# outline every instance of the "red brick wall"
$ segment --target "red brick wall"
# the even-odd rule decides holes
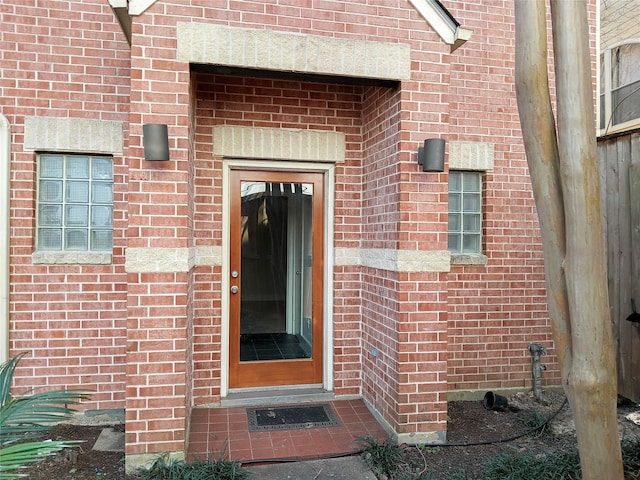
[[[127,166],[123,157],[115,157],[114,244],[113,265],[33,265],[31,261],[35,236],[35,203],[36,154],[22,149],[25,116],[82,117],[127,122],[129,105],[129,48],[108,4],[99,0],[78,2],[5,0],[0,7],[0,112],[10,121],[12,136],[10,231],[10,355],[27,352],[16,373],[17,393],[32,388],[85,388],[96,392],[80,408],[123,408],[125,387],[126,281],[123,268],[126,227]]]
[[[212,125],[222,124],[343,131],[346,135],[347,156],[336,168],[334,246],[416,251],[446,250],[447,234],[447,174],[419,172],[415,152],[424,138],[492,142],[495,146],[495,167],[484,178],[484,247],[487,266],[453,266],[451,272],[399,272],[366,266],[337,266],[334,270],[334,381],[336,394],[363,394],[399,432],[444,430],[447,390],[483,389],[530,385],[528,342],[552,346],[536,217],[520,135],[513,85],[513,2],[452,1],[445,4],[465,27],[475,30],[471,41],[452,54],[408,2],[365,1],[359,2],[211,2],[202,7],[161,0],[134,21],[130,51],[106,1],[6,1],[0,6],[2,66],[0,108],[13,127],[11,226],[11,352],[30,351],[17,377],[18,386],[84,386],[98,391],[89,407],[123,407],[127,363],[127,453],[183,449],[188,405],[216,402],[220,397],[221,267],[196,266],[189,272],[124,274],[124,249],[222,245],[222,161],[212,153]],[[127,123],[127,158],[115,158],[116,180],[114,263],[108,266],[32,266],[35,201],[35,156],[22,150],[24,116],[90,117]],[[217,22],[232,26],[412,44],[412,77],[395,88],[342,86],[314,83],[193,74],[176,57],[175,23],[180,20]],[[154,165],[143,160],[141,135],[143,123],[168,123],[172,161]],[[559,382],[552,348],[544,377],[547,384]]]
[[[129,163],[128,247],[151,248],[190,248],[193,244],[192,232],[193,218],[192,204],[194,185],[190,141],[191,103],[188,65],[175,61],[176,39],[173,18],[164,19],[164,2],[158,2],[142,15],[133,19],[131,48],[131,133],[129,139]],[[128,275],[127,367],[126,454],[184,450],[187,409],[187,392],[191,387],[189,375],[192,370],[188,353],[192,347],[187,345],[191,324],[193,272],[180,271],[173,273],[138,273]],[[142,126],[148,123],[168,124],[170,162],[148,162],[144,160],[142,141]]]
[[[473,39],[455,52],[451,78],[451,137],[456,139],[492,142],[495,147],[494,169],[485,175],[483,181],[483,249],[488,258],[486,266],[453,266],[449,279],[449,359],[448,378],[450,390],[487,390],[502,387],[531,387],[531,358],[527,347],[532,341],[548,347],[550,355],[542,360],[549,368],[543,375],[544,385],[559,384],[559,373],[553,349],[550,321],[547,310],[541,245],[535,208],[521,136],[517,106],[515,101],[513,3],[505,1],[488,8],[464,2],[453,14],[464,15],[465,27],[474,30]]]
[[[531,358],[527,346],[534,341],[549,348],[549,355],[542,359],[548,370],[543,373],[543,385],[559,385],[560,374],[554,350],[549,316],[546,305],[546,295],[541,242],[537,217],[522,140],[515,96],[514,76],[515,46],[513,13],[513,1],[491,2],[448,2],[447,7],[466,27],[473,30],[473,38],[452,55],[450,99],[450,135],[452,140],[492,142],[495,146],[495,168],[484,176],[483,187],[484,240],[483,249],[488,258],[487,266],[453,266],[449,279],[449,344],[448,381],[450,390],[478,389],[485,390],[506,387],[530,388],[531,384]],[[595,42],[595,0],[589,6],[593,37]],[[553,83],[552,68],[549,75]]]

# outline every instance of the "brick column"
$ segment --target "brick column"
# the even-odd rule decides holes
[[[188,63],[174,61],[176,45],[169,41],[163,42],[162,47],[152,48],[153,42],[166,28],[142,22],[153,22],[153,16],[146,14],[136,18],[142,23],[133,25],[129,165],[128,246],[126,256],[128,288],[127,353],[127,425],[126,444],[127,464],[134,465],[148,460],[147,455],[157,452],[173,452],[179,456],[184,455],[190,390],[190,347],[188,342],[191,318],[190,281],[193,251],[192,231],[193,175],[190,166],[190,76]],[[170,161],[144,161],[143,140],[143,125],[149,123],[168,124]]]

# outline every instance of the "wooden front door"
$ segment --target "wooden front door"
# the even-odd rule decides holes
[[[229,388],[238,388],[283,385],[316,384],[322,382],[323,348],[323,302],[324,174],[311,172],[271,171],[235,169],[230,172],[230,197]]]

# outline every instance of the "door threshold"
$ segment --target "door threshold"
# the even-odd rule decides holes
[[[320,387],[308,386],[303,387],[285,387],[253,389],[239,389],[230,391],[227,397],[221,399],[220,406],[225,407],[244,406],[299,403],[308,402],[320,402],[331,401],[335,399],[335,394]]]

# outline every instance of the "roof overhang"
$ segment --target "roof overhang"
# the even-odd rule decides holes
[[[439,0],[408,0],[419,13],[430,25],[446,44],[450,45],[451,53],[471,38],[472,30],[463,28],[460,24],[440,2]],[[129,43],[131,43],[131,32],[132,16],[140,15],[158,0],[109,0],[109,3],[116,16]]]
[[[408,0],[423,18],[424,18],[445,43],[451,46],[451,53],[469,40],[472,34],[472,30],[463,28],[460,24],[442,4],[437,0]]]

